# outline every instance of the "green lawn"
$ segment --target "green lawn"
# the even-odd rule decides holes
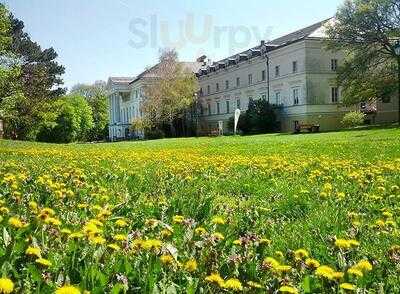
[[[278,134],[243,137],[168,139],[155,141],[58,145],[22,142],[0,141],[0,219],[4,234],[0,239],[0,256],[1,274],[14,282],[16,292],[50,293],[64,285],[72,285],[81,291],[123,293],[210,293],[242,291],[253,293],[298,293],[332,293],[350,291],[344,288],[366,289],[370,293],[400,293],[400,238],[398,228],[400,220],[400,128],[297,135]],[[28,247],[40,248],[40,256],[52,264],[43,266],[36,257],[26,253]]]

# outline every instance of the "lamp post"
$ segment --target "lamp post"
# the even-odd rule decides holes
[[[400,40],[398,40],[395,45],[394,48],[395,53],[397,57],[398,67],[398,104],[399,102],[398,109],[398,121],[400,126]]]

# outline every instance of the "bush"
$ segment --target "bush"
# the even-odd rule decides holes
[[[240,116],[237,128],[244,134],[258,134],[272,132],[277,131],[278,125],[275,112],[271,105],[267,101],[263,99],[249,101],[248,110]],[[228,122],[228,127],[233,130],[234,122],[233,116]]]
[[[359,111],[353,111],[344,115],[344,116],[341,122],[342,125],[349,128],[359,126],[363,124],[364,124],[365,116],[365,114]]]

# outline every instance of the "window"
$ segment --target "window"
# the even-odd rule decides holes
[[[219,92],[219,83],[216,83],[216,92]]]
[[[248,77],[248,84],[251,85],[253,83],[252,78],[252,74],[249,74]]]
[[[299,103],[299,90],[298,88],[294,88],[293,91],[293,101],[294,105],[298,105]]]
[[[226,113],[230,113],[230,102],[228,99],[226,102]]]
[[[217,114],[220,114],[220,102],[216,102],[217,110]]]
[[[238,76],[236,79],[236,87],[240,87],[240,79]]]
[[[275,77],[279,77],[280,75],[280,66],[276,66],[275,69]]]
[[[211,105],[209,102],[207,106],[208,106],[208,115],[211,116]]]
[[[339,94],[338,87],[331,87],[331,101],[332,103],[336,103],[338,102]]]
[[[208,85],[207,88],[207,93],[209,96],[211,92],[210,88],[210,85]]]
[[[241,109],[241,102],[239,97],[236,102],[237,105],[237,109]]]
[[[202,97],[203,95],[203,90],[201,87],[199,91],[199,96]]]
[[[203,105],[200,105],[200,113],[203,117],[204,113]]]
[[[293,61],[292,64],[292,71],[293,73],[297,73],[298,69],[298,66],[297,61]]]
[[[337,71],[338,64],[338,60],[336,59],[331,59],[331,70],[333,71]]]
[[[264,70],[262,70],[261,75],[261,81],[265,81],[266,79],[266,71]]]
[[[229,82],[227,79],[225,82],[225,88],[226,90],[229,89]]]
[[[280,105],[281,103],[281,93],[280,92],[276,92],[275,95],[275,97],[276,105]]]

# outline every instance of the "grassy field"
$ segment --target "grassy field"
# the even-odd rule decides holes
[[[400,128],[304,135],[265,135],[261,136],[162,140],[144,142],[62,145],[0,141],[0,293],[89,293],[181,293],[218,293],[225,292],[272,293],[400,293],[400,237],[398,225],[400,221]]]

